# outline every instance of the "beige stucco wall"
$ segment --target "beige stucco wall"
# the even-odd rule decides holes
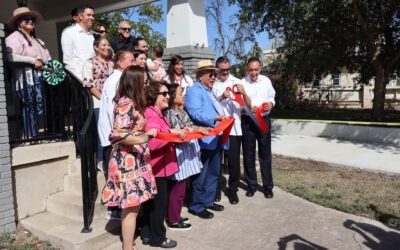
[[[64,176],[68,174],[68,169],[74,164],[76,157],[75,150],[75,146],[73,142],[54,143],[42,144],[30,146],[18,147],[12,150],[12,167],[13,185],[16,215],[16,221],[38,213],[45,211],[46,207],[46,197],[51,194],[64,190]]]

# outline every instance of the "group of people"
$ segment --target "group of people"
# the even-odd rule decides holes
[[[248,60],[247,67],[247,76],[240,81],[232,75],[230,61],[225,57],[217,58],[215,66],[211,60],[202,60],[198,62],[194,71],[196,82],[185,73],[184,60],[180,55],[172,55],[168,68],[164,69],[162,60],[163,50],[159,45],[152,49],[153,60],[147,59],[148,45],[144,38],[133,38],[130,34],[131,27],[128,21],[120,22],[118,30],[119,35],[110,41],[102,34],[106,33],[105,25],[94,26],[94,8],[83,4],[71,13],[74,23],[63,31],[61,41],[64,62],[67,69],[75,75],[92,92],[98,132],[98,168],[105,173],[106,183],[102,193],[102,203],[108,207],[106,219],[121,218],[123,249],[136,249],[134,237],[137,223],[143,244],[165,248],[174,248],[178,242],[167,237],[165,223],[170,230],[190,230],[189,218],[180,217],[185,197],[189,197],[188,212],[203,219],[213,219],[213,212],[222,212],[225,207],[217,203],[221,198],[221,187],[218,183],[221,177],[221,159],[224,151],[228,162],[229,176],[227,196],[231,204],[239,204],[239,199],[237,194],[241,175],[240,168],[240,151],[243,144],[244,174],[247,185],[246,197],[252,197],[257,189],[257,177],[255,165],[256,143],[258,143],[258,152],[265,198],[273,198],[273,183],[271,169],[271,132],[260,129],[259,123],[265,123],[270,127],[269,113],[274,105],[275,92],[269,79],[261,74],[261,61],[255,57]],[[11,60],[24,60],[34,65],[34,79],[40,79],[40,71],[43,64],[50,56],[42,41],[35,37],[34,27],[41,19],[40,14],[24,7],[14,14],[8,25],[18,29],[5,41]],[[222,143],[221,134],[208,134],[222,122],[231,117],[235,118],[227,143]],[[177,135],[182,142],[173,142],[159,136],[161,134]],[[191,133],[203,134],[199,140],[184,140]],[[19,40],[21,48],[9,41]],[[190,185],[190,195],[185,194]],[[243,103],[236,99],[242,97]],[[35,50],[41,53],[30,53]]]

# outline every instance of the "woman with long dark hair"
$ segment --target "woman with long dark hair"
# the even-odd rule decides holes
[[[191,77],[185,74],[184,65],[184,59],[179,55],[173,55],[170,60],[170,63],[167,70],[167,74],[164,78],[164,80],[171,84],[178,84],[182,89],[184,95],[186,92],[186,88],[190,87],[193,85],[193,81]]]
[[[118,206],[122,208],[122,226],[123,248],[124,250],[136,248],[134,243],[134,234],[136,226],[136,219],[140,209],[141,204],[153,198],[157,192],[155,180],[150,162],[150,153],[148,145],[149,139],[156,136],[157,132],[154,128],[145,132],[146,119],[143,114],[146,107],[146,101],[144,95],[144,87],[145,71],[141,68],[137,66],[129,66],[123,71],[114,100],[115,104],[114,111],[113,127],[110,135],[110,139],[113,147],[108,168],[108,179],[102,193],[102,203],[107,206],[112,207]]]

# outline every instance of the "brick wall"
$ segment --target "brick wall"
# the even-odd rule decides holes
[[[4,24],[0,23],[0,233],[7,231],[14,231],[16,228],[15,220],[14,203],[12,183],[11,165],[9,140],[8,131],[8,123],[6,107],[5,82],[4,75],[4,46],[5,39]]]

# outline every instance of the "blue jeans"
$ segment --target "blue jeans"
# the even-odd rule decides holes
[[[37,71],[34,71],[33,77],[34,85],[30,85],[28,84],[18,91],[18,95],[22,102],[22,115],[23,131],[25,136],[29,138],[29,137],[33,137],[37,136],[39,128],[39,120],[43,114],[43,109],[42,86],[42,81]]]

